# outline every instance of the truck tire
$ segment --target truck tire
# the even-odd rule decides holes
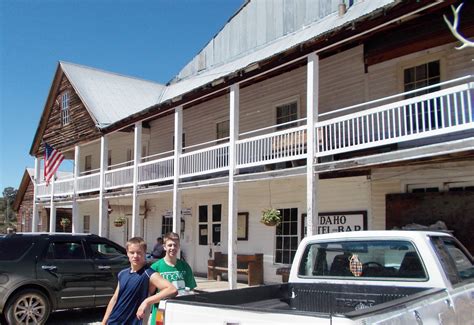
[[[45,294],[36,289],[24,289],[13,295],[9,300],[4,312],[7,324],[13,325],[22,324],[45,324],[46,321],[51,311],[51,305]]]

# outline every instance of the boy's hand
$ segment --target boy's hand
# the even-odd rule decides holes
[[[148,307],[146,302],[144,300],[140,305],[137,311],[136,316],[139,319],[143,319],[145,314],[145,312],[147,308]]]

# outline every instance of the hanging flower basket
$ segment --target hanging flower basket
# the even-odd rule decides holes
[[[262,216],[260,222],[268,226],[278,226],[281,222],[281,215],[279,210],[272,208],[268,208],[270,209],[264,209],[262,212]]]
[[[119,217],[114,220],[114,226],[117,227],[121,227],[125,224],[126,220],[124,217]]]
[[[70,219],[66,218],[62,218],[60,221],[60,226],[64,228],[68,227],[71,223]]]

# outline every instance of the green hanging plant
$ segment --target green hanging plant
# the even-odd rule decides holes
[[[60,223],[61,227],[65,228],[66,227],[70,225],[71,223],[70,219],[68,218],[61,218]]]
[[[268,226],[278,226],[281,222],[281,214],[279,210],[272,208],[267,208],[269,209],[264,209],[262,212],[262,216],[260,222]]]
[[[126,218],[124,216],[120,216],[118,217],[114,220],[114,224],[116,227],[120,227],[124,225],[126,222]]]

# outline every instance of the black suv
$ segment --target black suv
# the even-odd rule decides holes
[[[107,304],[114,292],[117,282],[117,275],[119,271],[129,266],[125,248],[105,238],[89,234],[45,233],[17,233],[0,236],[0,311],[8,324],[44,324],[52,311],[60,309],[83,308],[102,306]]]

